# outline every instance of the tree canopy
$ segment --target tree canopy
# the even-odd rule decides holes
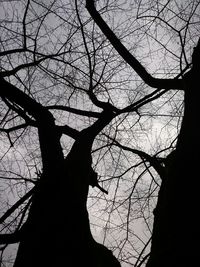
[[[50,238],[46,236],[46,241],[55,240],[65,226],[64,222],[60,223],[64,213],[68,221],[77,217],[73,232],[81,223],[81,208],[85,209],[86,200],[90,221],[90,227],[94,238],[111,250],[122,266],[144,266],[149,256],[153,225],[154,213],[160,187],[167,174],[170,160],[176,147],[184,110],[184,93],[187,89],[187,76],[194,64],[193,49],[197,46],[200,28],[199,16],[200,12],[199,0],[138,1],[104,0],[99,1],[67,0],[22,0],[20,1],[0,1],[0,152],[1,163],[0,172],[0,213],[1,233],[0,238],[2,266],[12,266],[14,259],[12,244],[18,244],[24,238],[23,231],[31,221],[44,232],[45,224],[50,221],[57,227]],[[34,222],[33,215],[39,208],[39,215]],[[81,178],[81,173],[89,177],[86,182]],[[43,206],[47,211],[43,217]]]

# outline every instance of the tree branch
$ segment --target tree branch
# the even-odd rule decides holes
[[[21,53],[27,51],[27,49],[23,48],[15,48],[17,49],[13,49],[0,52],[0,57],[3,56],[4,56],[17,53]]]
[[[100,117],[100,113],[98,112],[89,111],[78,109],[72,108],[67,106],[59,105],[49,105],[51,106],[46,106],[48,110],[49,109],[53,109],[66,111],[71,113],[83,116],[98,118]]]
[[[144,161],[144,159],[150,163],[151,165],[156,171],[159,175],[161,179],[163,179],[165,175],[165,169],[160,163],[155,156],[154,158],[145,152],[137,149],[135,149],[122,145],[117,141],[113,139],[108,136],[107,137],[113,141],[113,145],[117,146],[123,149],[124,150],[129,151],[137,155],[143,159]]]
[[[146,70],[143,66],[127,49],[113,32],[97,11],[94,5],[94,0],[86,0],[86,7],[91,16],[98,26],[108,39],[112,45],[116,50],[122,57],[133,69],[141,78],[146,84],[154,88],[165,89],[178,89],[183,90],[184,88],[183,83],[181,79],[161,79],[152,77]]]
[[[65,126],[56,126],[61,135],[64,134],[65,134],[70,137],[74,139],[77,139],[79,137],[80,133],[78,130],[72,128],[67,125],[63,125]]]
[[[45,110],[45,108],[40,104],[13,85],[4,79],[5,78],[0,77],[0,95],[1,97],[9,100],[10,102],[15,103],[23,108],[27,112],[37,120],[40,120]]]
[[[13,103],[15,103],[24,109],[28,113],[35,118],[37,122],[38,132],[40,144],[41,156],[42,154],[43,168],[44,172],[47,170],[51,172],[50,169],[53,171],[56,164],[56,169],[59,169],[58,163],[64,161],[64,157],[61,146],[60,141],[60,133],[57,128],[55,124],[54,118],[53,116],[46,107],[44,107],[29,96],[1,77],[0,78],[0,96],[7,99]]]
[[[11,244],[18,243],[20,240],[21,235],[21,231],[16,231],[15,233],[7,234],[0,234],[0,245],[7,244]]]
[[[52,57],[51,56],[47,56],[38,60],[34,60],[33,62],[22,64],[14,68],[14,69],[1,72],[0,75],[2,77],[10,76],[15,74],[22,69],[30,67],[39,65],[40,63],[48,58]]]
[[[0,224],[4,222],[19,206],[25,202],[28,198],[32,196],[32,195],[35,191],[35,187],[32,188],[32,189],[21,198],[10,208],[6,211],[2,217],[0,217]]]
[[[26,113],[26,111],[25,111],[18,106],[18,105],[16,106],[15,102],[14,104],[10,102],[7,98],[3,97],[2,98],[2,99],[4,102],[8,107],[10,109],[14,111],[21,117],[24,119],[27,125],[36,126],[36,121],[32,120]],[[14,128],[13,130],[15,130]]]
[[[18,125],[8,128],[0,128],[1,133],[2,132],[9,133],[13,131],[17,131],[17,130],[26,128],[28,125],[27,123],[23,123],[23,124]]]

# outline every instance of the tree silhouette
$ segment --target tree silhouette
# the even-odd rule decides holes
[[[198,179],[198,169],[197,156],[194,152],[194,146],[198,149],[199,145],[198,136],[198,97],[199,93],[197,87],[200,70],[199,66],[200,58],[200,39],[192,54],[192,67],[188,73],[180,75],[181,79],[158,79],[151,76],[140,63],[124,46],[98,13],[94,6],[94,1],[88,0],[86,6],[91,15],[102,31],[110,41],[113,46],[122,57],[133,69],[149,86],[160,89],[175,89],[184,90],[185,94],[184,103],[185,101],[185,108],[183,120],[177,143],[175,153],[167,159],[168,163],[165,165],[166,173],[162,182],[158,197],[157,205],[153,215],[155,215],[152,239],[152,245],[149,259],[146,266],[150,267],[163,266],[194,266],[198,259],[198,253],[195,245],[200,235],[197,223],[197,218],[195,215],[199,207],[198,193],[195,189],[188,192],[189,178]],[[190,218],[193,213],[194,217]]]
[[[6,1],[1,4],[0,49],[1,142],[0,199],[2,205],[0,223],[1,264],[9,264],[9,259],[3,257],[9,249],[10,244],[19,244],[14,266],[89,266],[93,267],[142,266],[154,267],[161,266],[193,266],[198,256],[197,249],[194,245],[199,236],[197,215],[198,205],[198,160],[194,148],[198,148],[198,83],[200,43],[197,44],[199,25],[198,19],[199,3],[195,1],[186,1],[185,6],[176,1],[139,1],[138,3],[115,1],[43,1]],[[184,114],[180,132],[179,120],[182,119],[183,94],[184,92]],[[154,132],[155,127],[160,127],[160,137]],[[194,52],[190,52],[190,47],[194,47]],[[160,74],[161,64],[164,71]]]

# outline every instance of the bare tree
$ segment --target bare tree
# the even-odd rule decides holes
[[[183,202],[179,211],[173,204],[184,199],[187,183],[180,183],[187,172],[195,174],[197,169],[191,170],[191,164],[187,165],[188,153],[185,146],[189,134],[194,133],[194,123],[198,115],[196,105],[192,104],[198,99],[196,95],[191,97],[188,89],[188,111],[193,107],[192,114],[184,115],[184,127],[192,131],[182,130],[176,143],[183,107],[183,92],[196,81],[195,60],[198,56],[193,56],[193,66],[190,59],[190,48],[196,45],[199,26],[198,19],[198,1],[186,1],[185,7],[176,1],[150,1],[134,3],[127,1],[97,1],[98,13],[94,6],[94,1],[82,1],[67,1],[61,0],[45,1],[26,0],[5,2],[1,6],[0,73],[1,119],[1,176],[2,207],[0,244],[2,253],[1,260],[3,265],[7,246],[14,243],[20,243],[14,266],[53,266],[58,265],[81,266],[130,266],[142,266],[148,258],[152,233],[153,211],[155,216],[149,266],[164,266],[165,262],[171,266],[176,244],[173,240],[179,240],[179,251],[184,251],[182,239],[189,241],[193,230],[182,235],[184,227],[194,223],[190,216],[182,223],[179,232],[172,222],[179,226],[183,211],[193,204],[196,211],[198,202],[191,194],[191,201]],[[198,146],[198,141],[193,134],[190,140]],[[112,30],[107,26],[100,14],[110,23]],[[163,261],[156,263],[160,252]],[[166,206],[165,197],[172,197]],[[190,160],[195,163],[196,158],[192,156]],[[177,175],[180,167],[185,166]],[[158,203],[155,210],[158,192]],[[176,153],[171,153],[176,147]]]
[[[191,34],[195,34],[195,28],[192,16],[199,7],[199,1],[184,2],[189,10],[177,1],[175,1],[173,8],[179,7],[178,14],[173,11],[169,1],[164,4],[153,4],[150,0],[150,8],[141,15],[139,15],[140,11],[138,9],[138,17],[147,18],[150,22],[157,21],[162,24],[162,23],[172,31],[177,34],[180,40],[181,52],[180,59],[181,69],[180,74],[172,79],[158,78],[154,78],[144,67],[128,50],[105,22],[97,11],[94,5],[94,1],[87,0],[86,5],[89,12],[104,34],[109,39],[113,46],[122,57],[143,80],[148,85],[161,91],[164,87],[165,90],[174,89],[183,90],[185,94],[184,100],[185,106],[184,116],[176,147],[175,152],[168,157],[165,163],[165,172],[159,193],[157,205],[153,215],[155,215],[150,256],[146,266],[150,267],[163,266],[194,266],[198,259],[198,250],[196,246],[200,235],[197,220],[197,212],[199,204],[198,195],[198,191],[192,185],[192,190],[187,190],[191,185],[190,177],[198,183],[198,161],[194,151],[194,147],[199,150],[198,128],[197,123],[198,117],[198,92],[196,87],[198,83],[200,52],[200,40],[192,52],[192,67],[185,75],[184,70],[189,66],[185,47]],[[165,9],[175,14],[170,18],[165,13],[165,21],[161,15]],[[176,21],[181,16],[186,25],[178,25]],[[156,5],[160,7],[156,9],[156,15],[150,13],[155,13],[153,9]],[[175,19],[175,26],[171,25]],[[146,12],[151,14],[146,15]],[[191,27],[188,26],[191,22]]]

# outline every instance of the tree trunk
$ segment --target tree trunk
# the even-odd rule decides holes
[[[53,150],[49,151],[52,140],[48,140],[48,133],[44,134],[41,128],[39,132],[43,160],[46,159],[45,169],[38,186],[30,209],[27,221],[24,226],[23,233],[14,267],[50,267],[61,266],[78,267],[82,266],[93,267],[120,267],[119,263],[110,250],[95,241],[92,236],[89,223],[88,214],[86,206],[88,193],[90,172],[94,172],[91,166],[92,161],[91,154],[91,148],[94,138],[112,117],[102,112],[102,121],[97,121],[89,128],[80,132],[79,138],[75,142],[70,152],[65,160],[57,150],[59,145],[55,146],[55,155]],[[51,162],[53,158],[55,163],[53,166],[48,165],[48,161]]]
[[[162,183],[159,194],[157,206],[155,212],[151,251],[149,260],[146,267],[174,267],[195,266],[199,260],[198,247],[200,235],[199,220],[199,216],[198,212],[200,203],[199,196],[199,159],[198,154],[200,150],[200,137],[199,139],[200,128],[198,123],[200,118],[199,97],[199,81],[200,69],[196,59],[200,59],[199,55],[200,49],[200,42],[197,48],[198,54],[193,55],[193,67],[189,74],[184,78],[186,87],[185,92],[185,108],[183,121],[177,144],[177,148],[165,178]]]
[[[76,267],[84,266],[95,267],[120,267],[119,263],[108,249],[94,241],[91,233],[89,224],[88,213],[86,207],[87,193],[89,185],[85,186],[85,190],[75,182],[68,177],[65,171],[56,174],[56,180],[54,175],[53,175],[47,179],[51,180],[55,179],[55,183],[50,184],[46,182],[40,185],[39,189],[35,195],[30,211],[28,219],[23,231],[24,231],[23,239],[21,240],[16,261],[14,267],[37,267],[73,266]],[[62,183],[59,182],[62,174]]]

